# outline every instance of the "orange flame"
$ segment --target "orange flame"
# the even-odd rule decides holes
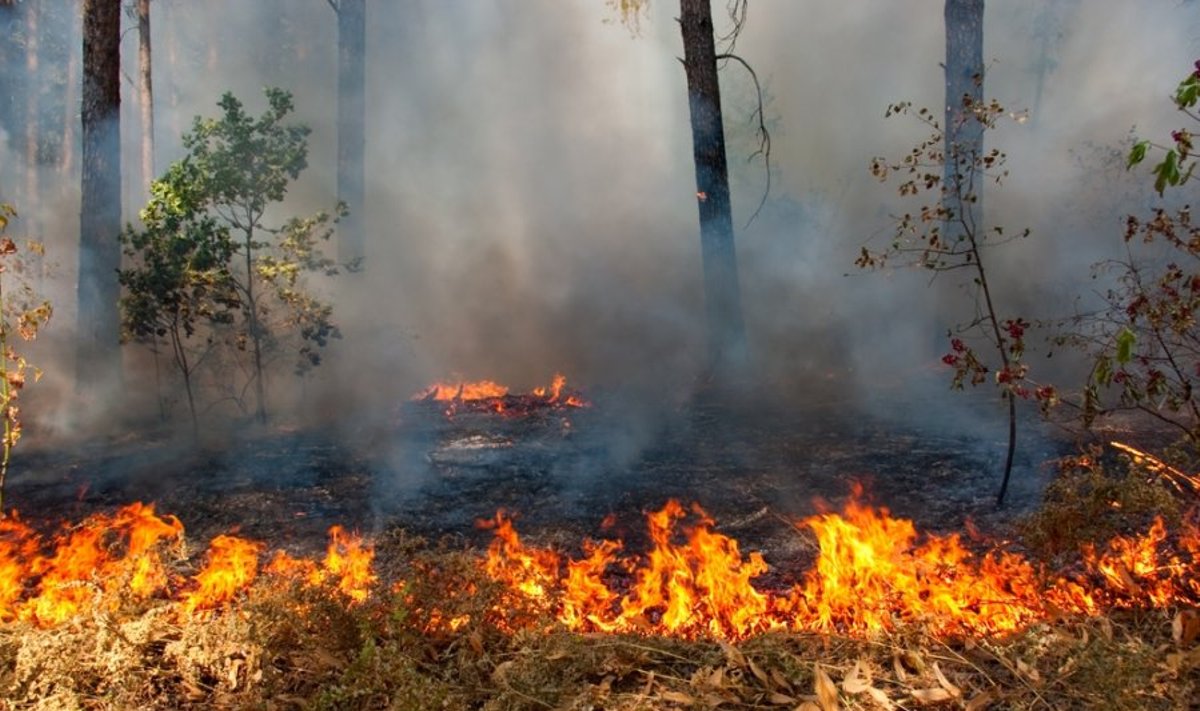
[[[183,609],[187,614],[200,609],[213,609],[231,602],[254,581],[258,574],[258,557],[264,546],[260,543],[228,535],[220,535],[212,540],[209,547],[207,564],[194,578],[196,588],[185,596],[182,602]]]
[[[1084,551],[1085,574],[1072,579],[1049,577],[1016,552],[992,551],[979,556],[966,548],[958,536],[919,536],[912,522],[851,500],[842,512],[814,515],[796,525],[814,534],[820,551],[814,566],[791,590],[763,591],[752,584],[769,569],[760,553],[742,554],[735,540],[712,530],[713,522],[699,507],[693,507],[694,525],[680,526],[689,515],[676,500],[646,517],[653,548],[645,555],[620,557],[621,541],[586,542],[581,560],[565,560],[553,551],[525,546],[503,513],[491,522],[497,537],[489,549],[485,570],[514,591],[554,612],[563,625],[576,631],[649,632],[688,637],[740,638],[773,629],[871,634],[915,623],[939,635],[993,635],[1019,630],[1034,622],[1063,614],[1094,614],[1110,606],[1142,605],[1156,607],[1200,599],[1200,528],[1190,523],[1177,537],[1174,552],[1166,552],[1169,537],[1161,519],[1142,537],[1113,539],[1101,553]],[[633,582],[623,595],[612,581],[617,571],[631,574]]]
[[[456,382],[437,382],[415,395],[412,400],[451,401],[457,400],[466,401],[472,401],[503,397],[508,393],[508,388],[489,380],[484,380],[473,382],[460,381]]]

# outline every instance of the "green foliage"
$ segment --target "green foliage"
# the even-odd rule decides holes
[[[1085,392],[1083,412],[1086,426],[1113,409],[1135,409],[1179,430],[1195,447],[1200,446],[1200,333],[1196,322],[1200,306],[1200,225],[1195,224],[1189,207],[1171,211],[1163,207],[1154,208],[1148,218],[1128,216],[1125,228],[1126,257],[1100,265],[1115,274],[1115,284],[1106,294],[1108,308],[1082,325],[1086,333],[1083,340],[1094,361]],[[1128,153],[1128,169],[1145,162],[1152,151],[1162,155],[1158,163],[1151,168],[1155,191],[1162,195],[1168,187],[1184,186],[1191,178],[1196,166],[1193,150],[1193,134],[1185,128],[1171,132],[1171,143],[1164,146],[1145,139],[1136,141]],[[1195,70],[1179,83],[1173,98],[1176,108],[1193,120],[1200,120],[1192,111],[1200,98],[1200,61]]]
[[[3,514],[4,486],[13,451],[22,434],[22,421],[18,402],[29,372],[35,381],[41,378],[41,371],[31,366],[25,357],[12,346],[13,331],[22,341],[33,341],[52,316],[52,305],[37,293],[27,277],[27,269],[21,249],[5,232],[10,221],[17,217],[16,209],[6,203],[0,203],[0,417],[3,421],[3,437],[0,441],[0,518]],[[25,253],[41,257],[44,251],[40,243],[29,242],[24,249]]]
[[[123,238],[133,266],[119,274],[126,293],[122,301],[125,331],[128,338],[154,344],[166,341],[183,379],[195,424],[195,407],[192,382],[196,369],[209,355],[246,361],[247,382],[223,384],[239,396],[253,386],[256,395],[255,412],[263,420],[266,415],[266,368],[274,354],[294,352],[298,373],[320,364],[320,350],[340,334],[332,319],[332,309],[309,290],[305,277],[310,274],[333,275],[339,270],[319,249],[344,209],[291,218],[276,226],[265,219],[269,210],[284,199],[290,185],[306,167],[308,127],[286,122],[294,107],[289,92],[269,88],[265,90],[268,108],[260,117],[250,116],[236,97],[226,93],[218,104],[223,113],[217,118],[197,118],[183,142],[187,154],[151,185],[151,199],[141,214],[143,229],[128,228]],[[226,379],[234,369],[225,369]]]

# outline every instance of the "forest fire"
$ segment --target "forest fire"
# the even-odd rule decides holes
[[[919,535],[912,522],[864,504],[855,497],[839,512],[820,513],[795,523],[798,534],[816,538],[816,562],[796,581],[757,587],[754,582],[771,571],[760,552],[742,553],[739,542],[715,530],[715,522],[697,505],[688,509],[675,500],[646,516],[651,547],[644,555],[627,554],[623,540],[583,541],[581,558],[568,558],[552,550],[525,545],[505,512],[479,524],[495,533],[481,569],[509,591],[502,606],[524,605],[550,612],[567,629],[580,632],[657,634],[685,638],[743,639],[767,631],[819,632],[866,636],[914,625],[942,637],[988,636],[1021,631],[1032,624],[1067,616],[1089,616],[1124,607],[1160,608],[1200,603],[1200,525],[1191,519],[1171,533],[1160,518],[1143,535],[1114,538],[1105,545],[1081,550],[1081,567],[1069,574],[1049,571],[1014,552],[996,549],[978,555],[956,535]],[[123,604],[159,600],[175,606],[181,619],[225,608],[244,598],[260,578],[268,585],[324,588],[347,605],[363,604],[379,585],[372,544],[338,526],[330,528],[327,552],[320,561],[277,552],[262,566],[266,544],[226,534],[213,538],[198,572],[184,575],[183,525],[174,517],[157,515],[152,505],[134,503],[110,515],[96,515],[46,541],[14,516],[0,522],[0,620],[51,628],[84,613],[113,612]],[[434,601],[429,615],[453,628],[469,618],[438,611]],[[392,589],[404,589],[404,581],[391,581]]]
[[[156,515],[154,506],[135,502],[110,515],[98,514],[46,540],[14,515],[0,520],[0,622],[26,621],[43,628],[58,625],[76,616],[101,611],[98,607],[162,598],[177,603],[182,616],[220,608],[237,600],[260,576],[259,560],[267,545],[233,535],[219,535],[210,542],[203,567],[190,577],[178,572],[184,562],[184,529],[177,517]],[[280,585],[298,582],[312,587],[329,586],[354,604],[365,599],[376,578],[371,570],[374,549],[360,537],[334,525],[323,561],[294,558],[280,551],[261,572]]]
[[[483,524],[496,532],[486,563],[488,572],[518,593],[554,610],[561,624],[580,632],[649,632],[690,638],[708,636],[735,640],[772,630],[869,634],[916,624],[939,636],[984,636],[1019,631],[1032,623],[1069,615],[1094,615],[1113,607],[1193,605],[1200,601],[1200,528],[1192,521],[1172,537],[1160,519],[1142,536],[1113,538],[1104,548],[1083,550],[1084,572],[1068,575],[1044,570],[1017,553],[995,550],[978,555],[967,548],[957,534],[919,536],[912,523],[852,499],[841,513],[824,513],[799,521],[796,528],[816,536],[819,551],[813,568],[789,588],[776,591],[759,590],[751,582],[770,570],[760,553],[741,554],[738,542],[712,529],[714,522],[697,506],[689,513],[675,500],[646,516],[653,548],[644,556],[622,555],[622,541],[587,541],[581,559],[567,559],[549,550],[525,546],[503,512]]]
[[[445,414],[449,417],[459,412],[474,412],[522,415],[545,409],[576,408],[586,407],[588,403],[579,392],[566,389],[566,378],[561,374],[555,374],[550,385],[537,387],[524,394],[511,393],[508,387],[489,380],[473,381],[442,381],[434,383],[412,397],[411,401],[440,403],[446,405]]]

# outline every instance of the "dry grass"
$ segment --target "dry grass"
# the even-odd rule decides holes
[[[96,613],[49,630],[16,623],[0,626],[0,709],[337,709],[631,710],[640,709],[792,709],[810,711],[841,709],[1200,709],[1200,614],[1194,609],[1115,612],[1100,618],[1054,620],[1005,639],[937,639],[914,627],[866,640],[814,634],[768,634],[735,644],[714,640],[683,640],[652,636],[573,634],[555,625],[545,610],[532,609],[485,577],[476,552],[427,543],[395,533],[376,542],[382,586],[365,604],[350,608],[333,590],[280,586],[262,578],[234,608],[189,618],[165,598],[133,606],[118,600],[97,600]],[[1076,529],[1095,507],[1107,507],[1136,483],[1127,477],[1113,484],[1091,469],[1066,476],[1044,509],[1026,526],[1030,536],[1080,535]],[[1125,503],[1147,502],[1147,510],[1159,498],[1135,493]],[[1057,540],[1043,549],[1056,554],[1065,543]]]

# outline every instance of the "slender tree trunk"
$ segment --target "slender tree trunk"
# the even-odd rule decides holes
[[[78,284],[78,339],[76,373],[76,391],[91,391],[98,387],[118,387],[120,374],[118,300],[119,288],[116,272],[120,265],[121,189],[119,112],[120,100],[120,3],[115,0],[83,0],[83,83],[81,117],[83,143],[82,160],[80,242]]]
[[[740,296],[727,164],[715,51],[714,31],[709,0],[681,0],[681,22],[693,143],[708,328],[708,356],[710,371],[716,376],[727,374],[745,365],[746,343]]]
[[[247,325],[251,339],[254,370],[256,405],[255,416],[262,423],[266,424],[266,388],[262,354],[262,346],[263,334],[258,314],[256,296],[254,287],[255,283],[253,264],[253,227],[247,227],[246,232],[245,252],[246,280],[246,311]],[[256,224],[254,220],[250,218],[250,224]]]
[[[26,228],[31,236],[39,234],[40,199],[39,180],[42,160],[39,148],[40,91],[39,68],[39,27],[40,11],[38,3],[28,1],[25,5],[25,32],[26,36],[25,53],[25,107],[24,136],[26,163],[24,197],[21,208],[27,213]]]
[[[944,185],[949,202],[944,206],[958,215],[960,211],[967,224],[978,225],[982,210],[981,177],[974,167],[975,159],[983,155],[984,125],[976,119],[971,108],[982,103],[984,78],[983,39],[984,0],[946,0],[944,10],[946,45],[945,76],[945,148]]]
[[[155,178],[153,154],[154,148],[154,126],[150,10],[150,0],[137,0],[137,10],[139,45],[138,58],[139,69],[138,78],[138,90],[141,130],[141,172],[144,197],[149,197],[149,185]]]
[[[20,135],[18,110],[22,105],[20,86],[23,72],[18,69],[23,58],[21,44],[15,40],[21,36],[20,5],[0,3],[0,31],[4,39],[0,43],[0,65],[7,71],[0,71],[0,126],[12,136]],[[6,181],[13,180],[12,166],[0,166],[0,178]],[[2,199],[10,201],[15,199],[10,189],[4,191]]]
[[[365,256],[364,210],[365,206],[365,41],[366,15],[365,0],[340,0],[337,5],[338,31],[338,144],[337,170],[338,198],[347,206],[348,214],[338,225],[338,260],[345,264],[358,264]]]

